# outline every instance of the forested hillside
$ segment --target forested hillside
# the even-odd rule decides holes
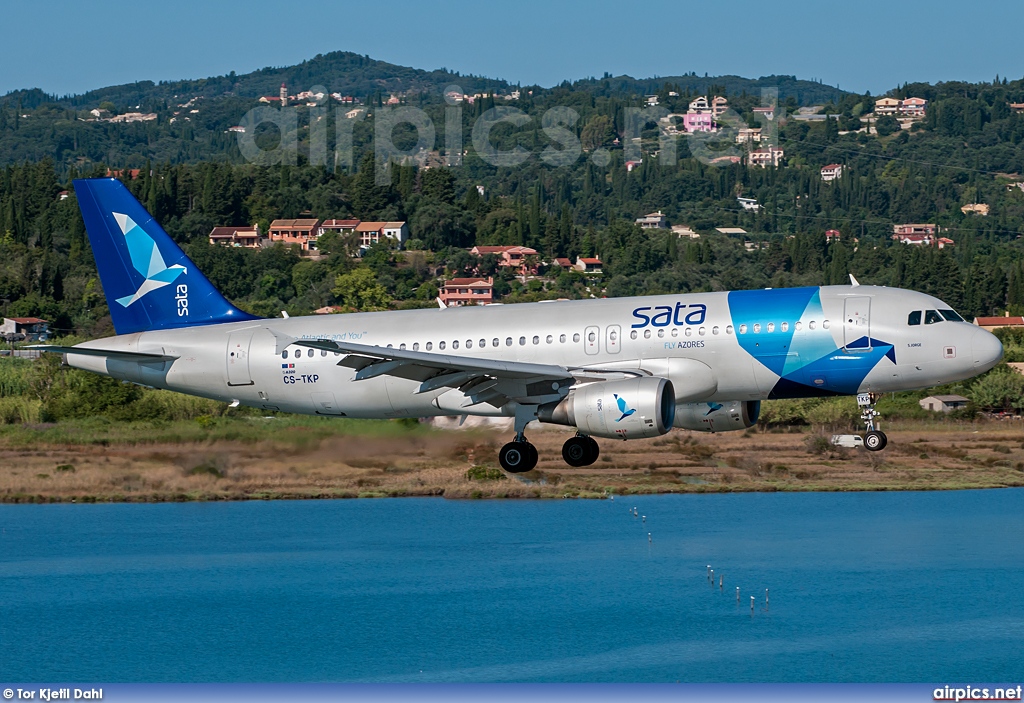
[[[277,96],[282,82],[295,94],[318,86],[331,93],[349,96],[373,108],[393,95],[410,105],[441,106],[443,90],[454,84],[467,94],[510,93],[509,82],[441,70],[427,71],[396,65],[347,52],[332,52],[291,67],[267,68],[244,75],[229,75],[196,80],[155,83],[148,81],[99,89],[75,96],[54,97],[39,89],[14,91],[0,98],[0,165],[50,157],[60,172],[97,163],[140,168],[147,161],[175,163],[209,160],[243,161],[234,136],[226,132],[256,105],[260,96]],[[760,96],[762,88],[777,88],[781,99],[796,105],[823,104],[846,95],[836,88],[787,76],[771,76],[754,80],[733,76],[701,78],[691,74],[657,79],[636,79],[626,76],[587,79],[547,89],[536,86],[522,87],[521,94],[532,99],[515,104],[527,110],[555,104],[575,105],[577,101],[610,98],[623,105],[638,104],[644,94],[664,91],[667,85],[694,95],[716,90],[733,95]],[[89,110],[104,108],[112,115],[130,112],[152,113],[157,117],[152,122],[120,124],[95,119]],[[567,93],[575,94],[564,103]]]
[[[71,100],[29,102],[29,94],[10,95],[0,103],[0,179],[0,293],[7,315],[40,315],[64,332],[91,335],[109,331],[107,311],[74,197],[58,198],[76,176],[105,176],[107,169],[140,168],[128,185],[223,291],[247,310],[266,315],[307,313],[328,303],[354,309],[431,305],[441,276],[476,272],[497,275],[496,291],[507,302],[535,299],[842,283],[853,272],[861,282],[914,288],[939,295],[968,316],[1024,310],[1024,191],[1012,184],[1024,179],[1024,118],[1008,105],[1024,102],[1024,81],[900,86],[891,95],[928,98],[928,115],[910,129],[855,132],[875,98],[781,78],[780,101],[791,112],[809,97],[837,119],[785,122],[776,138],[786,157],[780,168],[759,169],[736,163],[712,166],[690,153],[691,137],[678,136],[676,163],[658,162],[658,130],[650,124],[642,135],[643,162],[629,172],[624,164],[625,108],[637,107],[650,90],[669,111],[681,112],[696,94],[726,95],[741,124],[758,125],[752,110],[762,102],[757,82],[704,84],[693,75],[647,82],[607,77],[522,93],[514,105],[530,116],[527,125],[493,129],[490,144],[499,149],[523,148],[530,157],[516,167],[492,167],[474,152],[474,119],[497,103],[492,96],[460,106],[465,157],[459,167],[393,166],[391,186],[374,184],[371,119],[354,124],[355,168],[330,169],[306,163],[309,131],[300,118],[298,166],[242,164],[235,136],[223,132],[280,81],[321,81],[330,90],[345,89],[319,70],[326,67],[360,90],[371,112],[388,93],[389,80],[425,91],[404,95],[404,103],[424,108],[438,130],[435,157],[443,153],[445,116],[440,88],[457,80],[464,90],[510,88],[502,82],[396,68],[349,54],[331,54],[295,67],[182,85],[100,90]],[[398,252],[382,247],[353,259],[351,243],[327,239],[316,261],[280,247],[257,251],[210,247],[206,238],[212,226],[252,224],[301,215],[409,221],[415,252]],[[474,244],[523,244],[536,248],[545,262],[556,256],[598,255],[605,263],[601,278],[549,271],[526,282],[465,251]],[[565,166],[550,165],[539,156],[556,142],[541,127],[541,115],[554,106],[570,107],[580,116],[568,131],[581,141],[582,155]],[[144,123],[81,122],[80,111],[95,101],[128,101],[116,109],[134,108],[133,99],[149,100],[159,119]],[[891,242],[893,223],[936,222],[955,244],[942,250]],[[632,220],[655,209],[701,233],[699,240],[681,239],[668,230],[640,230]],[[189,122],[168,123],[167,94],[204,92],[209,95]],[[846,166],[842,178],[823,183],[819,168],[831,162]],[[415,135],[398,128],[393,136],[400,149],[415,144]],[[990,205],[988,216],[960,212],[970,202]],[[743,211],[735,197],[757,198],[760,212]],[[743,227],[746,236],[721,235],[716,227]],[[824,231],[840,230],[842,241],[826,245]]]

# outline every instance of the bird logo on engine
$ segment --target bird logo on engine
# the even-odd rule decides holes
[[[615,398],[619,411],[623,414],[615,422],[620,422],[624,419],[634,414],[637,410],[629,408],[625,400],[616,394],[612,394]]]

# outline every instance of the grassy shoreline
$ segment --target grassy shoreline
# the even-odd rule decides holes
[[[562,428],[546,428],[530,433],[543,458],[535,471],[517,477],[497,469],[495,454],[508,433],[481,430],[441,431],[407,423],[308,418],[206,417],[191,421],[122,423],[99,420],[0,427],[0,503],[96,502],[169,502],[227,500],[310,499],[433,496],[457,499],[494,498],[522,499],[585,498],[662,493],[943,490],[1024,486],[1024,437],[1018,422],[906,422],[887,425],[891,445],[880,454],[831,447],[822,439],[830,434],[808,428],[709,435],[677,430],[655,440],[629,442],[601,441],[602,457],[594,466],[574,469],[561,462],[560,445],[570,433]]]

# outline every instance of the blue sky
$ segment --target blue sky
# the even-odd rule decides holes
[[[558,2],[554,0],[483,0],[446,2],[349,0],[146,1],[105,0],[86,2],[13,0],[3,6],[4,41],[0,45],[0,95],[16,88],[38,87],[57,95],[139,80],[194,78],[295,63],[326,51],[349,50],[394,63],[429,69],[441,67],[542,86],[607,72],[644,77],[690,72],[756,77],[773,74],[791,74],[852,90],[880,93],[904,81],[990,80],[995,76],[1024,77],[1024,3],[979,1],[968,3],[933,0],[835,2],[827,0],[696,2],[677,0]]]

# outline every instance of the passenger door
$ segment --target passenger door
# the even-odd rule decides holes
[[[849,351],[867,351],[871,350],[870,325],[870,306],[871,298],[863,296],[845,298],[844,309],[844,350]]]
[[[226,363],[227,373],[227,386],[238,386],[253,385],[249,365],[249,354],[253,333],[252,329],[230,332],[228,339]]]

